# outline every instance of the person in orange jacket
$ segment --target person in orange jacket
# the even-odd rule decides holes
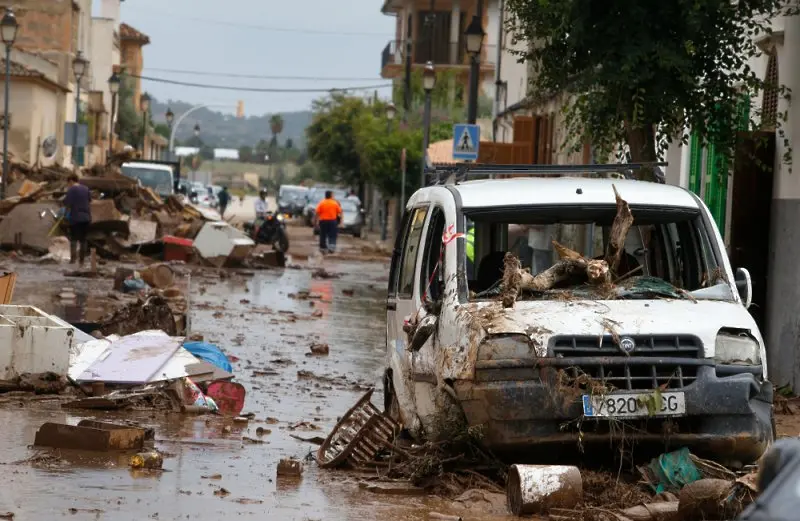
[[[329,190],[325,192],[325,198],[316,206],[315,216],[319,229],[319,234],[320,240],[319,245],[322,253],[331,253],[335,252],[337,239],[338,226],[341,221],[342,209],[339,203],[333,197],[333,192]]]

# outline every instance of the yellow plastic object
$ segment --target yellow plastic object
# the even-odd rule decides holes
[[[0,304],[6,305],[11,303],[15,286],[17,275],[15,272],[10,272],[0,276]]]

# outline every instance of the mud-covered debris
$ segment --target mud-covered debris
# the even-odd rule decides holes
[[[260,440],[248,437],[242,437],[242,439],[243,443],[248,444],[262,444],[265,442],[262,440]]]
[[[262,427],[258,427],[256,430],[256,435],[258,436],[262,436],[271,434],[273,432],[269,429],[267,429]]]
[[[396,483],[365,483],[363,482],[358,485],[366,491],[378,494],[401,496],[423,496],[428,495],[428,491],[424,488],[414,486],[408,483],[404,483],[400,482]]]
[[[157,470],[161,469],[163,465],[163,459],[162,455],[155,451],[149,451],[136,454],[132,456],[129,463],[131,468]]]
[[[341,277],[338,273],[329,272],[323,268],[320,268],[315,270],[312,274],[312,278],[317,279],[337,279]]]
[[[162,297],[156,296],[150,296],[145,299],[141,299],[118,309],[110,315],[106,316],[101,322],[99,329],[105,336],[114,335],[125,336],[146,330],[162,330],[170,336],[177,336],[179,333],[175,317],[168,301]]]
[[[310,422],[302,421],[289,426],[289,430],[293,431],[297,430],[306,431],[318,431],[322,429],[320,427]]]
[[[288,294],[288,297],[295,300],[320,300],[323,298],[321,294],[316,293],[312,293],[308,291],[300,291],[296,293],[292,293]]]
[[[430,512],[427,518],[440,521],[463,521],[463,518],[461,516],[453,515],[442,514],[437,512]]]
[[[507,498],[509,509],[513,514],[518,516],[536,514],[547,514],[552,508],[562,508],[575,507],[581,503],[583,496],[581,473],[577,467],[560,465],[512,465],[508,473],[507,492]]]
[[[249,304],[252,302],[248,299],[241,299],[240,302],[240,304]]]
[[[205,475],[200,477],[203,479],[216,480],[220,480],[222,479],[222,475],[220,474],[213,474],[211,475]]]
[[[272,417],[268,417],[265,419],[265,423],[275,425],[273,424],[277,424],[281,421],[279,419]]]
[[[220,487],[220,488],[214,491],[212,495],[219,497],[225,497],[229,495],[230,495],[230,491],[222,487]]]
[[[343,289],[342,292],[343,295],[348,296],[353,296],[355,292],[355,290],[353,289]]]
[[[0,519],[7,520],[13,520],[15,516],[16,515],[12,512],[0,512]]]
[[[688,520],[701,519],[734,519],[748,505],[753,501],[753,494],[748,488],[727,480],[713,479],[702,479],[688,484],[682,488],[679,494],[678,519]]]
[[[317,318],[322,318],[324,315],[323,311],[319,309],[316,309],[311,315],[312,317]]]
[[[73,514],[83,513],[97,515],[105,513],[105,510],[99,509],[77,508],[72,507],[68,509],[68,513]]]
[[[277,477],[285,477],[298,478],[302,476],[304,468],[301,461],[291,458],[280,459],[277,468]]]
[[[309,348],[311,355],[319,355],[321,356],[329,354],[329,345],[325,343],[312,343]]]
[[[290,434],[290,438],[291,437],[299,441],[310,443],[316,445],[321,445],[325,442],[324,438],[317,436],[306,438],[294,434]]]

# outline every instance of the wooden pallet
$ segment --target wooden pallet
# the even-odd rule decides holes
[[[319,465],[323,468],[332,468],[346,466],[356,468],[364,466],[372,461],[381,449],[390,447],[394,441],[395,435],[399,430],[399,425],[389,417],[379,411],[370,401],[374,390],[371,389],[344,415],[318,450],[317,457]]]

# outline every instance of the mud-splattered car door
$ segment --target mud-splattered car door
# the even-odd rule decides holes
[[[395,249],[390,276],[390,289],[387,304],[387,349],[392,377],[393,392],[397,400],[403,422],[407,428],[412,428],[417,423],[413,397],[413,386],[411,382],[411,354],[408,348],[408,337],[404,329],[405,322],[412,318],[421,305],[419,295],[415,290],[415,278],[425,224],[429,209],[429,204],[423,204],[409,210],[405,216],[402,238]]]

